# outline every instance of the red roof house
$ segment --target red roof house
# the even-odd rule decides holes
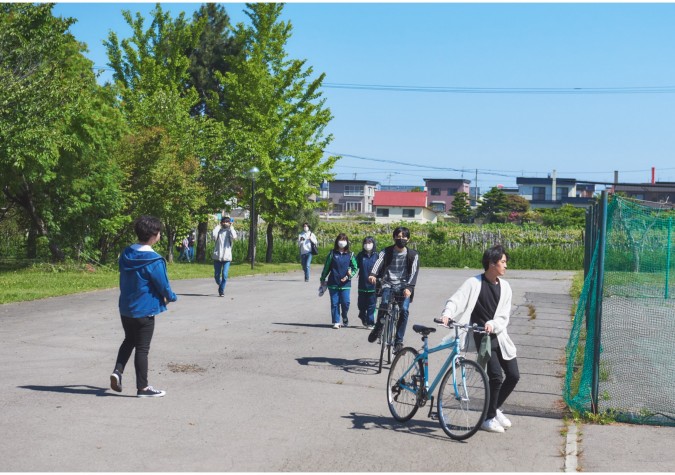
[[[405,221],[428,222],[436,222],[437,218],[436,213],[427,208],[427,192],[375,191],[373,202],[373,206],[376,214],[376,222],[390,222]]]

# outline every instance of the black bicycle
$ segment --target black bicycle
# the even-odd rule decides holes
[[[380,353],[378,373],[381,373],[384,359],[386,353],[387,364],[391,364],[393,351],[395,344],[396,335],[401,308],[402,303],[404,298],[401,289],[392,289],[387,309],[384,317],[382,333],[380,337]]]

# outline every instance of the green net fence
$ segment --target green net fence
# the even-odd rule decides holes
[[[566,350],[567,368],[563,397],[570,408],[583,413],[609,414],[618,421],[646,424],[675,425],[675,263],[673,257],[674,212],[614,196],[606,207],[606,229],[603,252],[602,231],[592,244],[593,250]]]

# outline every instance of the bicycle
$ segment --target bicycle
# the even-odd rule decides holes
[[[394,347],[400,312],[400,304],[399,300],[403,299],[399,289],[392,289],[392,290],[387,310],[384,316],[384,319],[382,333],[380,337],[380,346],[381,344],[379,363],[378,374],[382,372],[383,363],[385,351],[387,355],[387,364],[392,364],[392,348]]]
[[[387,381],[387,398],[390,411],[395,419],[400,422],[405,422],[411,419],[420,407],[424,406],[430,397],[430,407],[428,417],[433,418],[434,397],[433,393],[441,380],[437,402],[438,420],[445,433],[451,438],[457,440],[464,440],[474,435],[484,421],[489,405],[489,389],[487,375],[477,362],[465,358],[460,352],[459,330],[464,329],[485,333],[484,328],[473,325],[461,325],[450,321],[449,327],[455,328],[455,337],[452,341],[438,345],[430,349],[428,345],[428,335],[437,329],[420,325],[413,325],[413,331],[422,335],[423,347],[421,353],[410,347],[403,348],[396,356],[390,369]],[[431,385],[429,385],[428,363],[429,355],[447,349],[452,350]],[[437,323],[443,324],[441,319],[433,319]]]

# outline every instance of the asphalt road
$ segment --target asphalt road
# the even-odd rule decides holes
[[[180,299],[158,318],[150,354],[150,384],[167,391],[166,398],[136,399],[133,363],[128,364],[121,395],[109,390],[109,378],[123,334],[117,311],[118,289],[0,306],[0,355],[3,370],[0,391],[0,471],[18,472],[265,471],[399,472],[420,471],[470,472],[477,471],[675,471],[672,447],[673,429],[624,425],[580,427],[570,445],[566,435],[561,394],[565,347],[571,325],[570,272],[508,271],[506,276],[514,291],[514,309],[510,333],[518,349],[521,381],[504,408],[514,425],[504,435],[480,432],[466,442],[451,441],[423,407],[408,424],[397,423],[388,412],[385,395],[385,374],[376,374],[378,347],[367,342],[368,331],[357,325],[356,288],[352,292],[351,328],[331,329],[328,297],[317,297],[319,267],[314,266],[311,283],[305,283],[301,272],[229,279],[225,298],[218,298],[216,284],[210,279],[175,281],[172,286]],[[449,295],[467,278],[479,270],[423,269],[420,273],[409,323],[433,324]],[[420,347],[419,337],[409,329],[405,344]],[[430,344],[439,343],[443,331],[430,337]]]

